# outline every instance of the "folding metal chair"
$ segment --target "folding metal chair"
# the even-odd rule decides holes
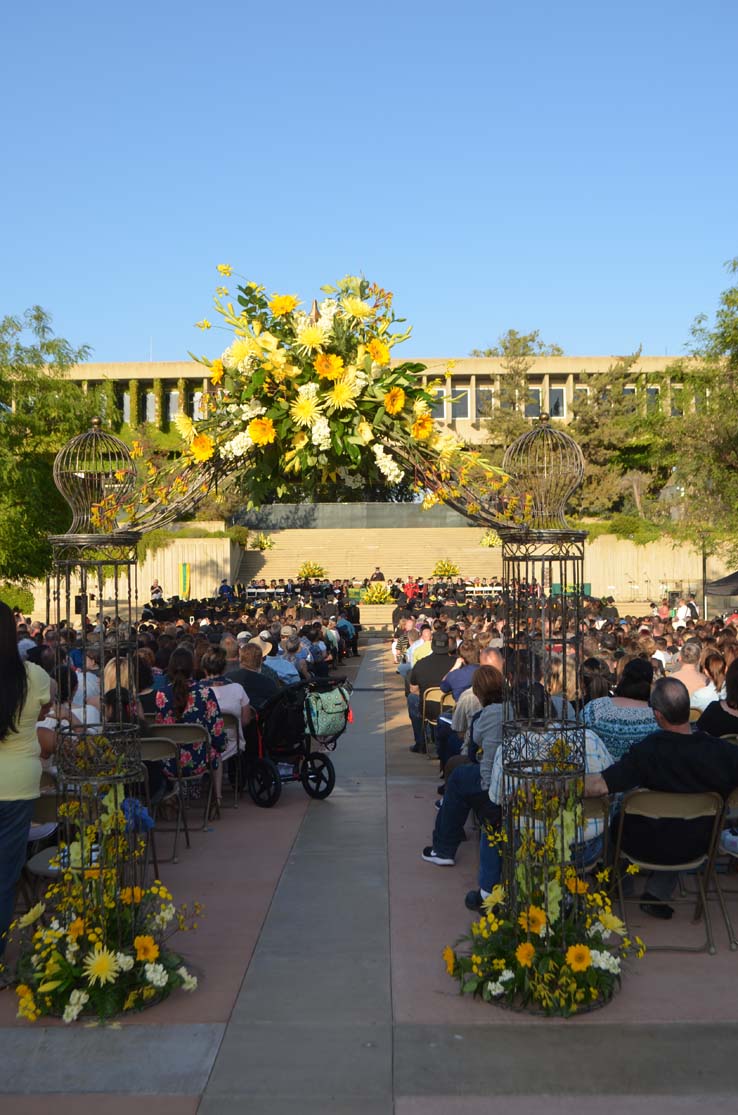
[[[242,735],[240,721],[233,713],[221,713],[224,725],[230,741],[231,733],[235,734],[236,746],[236,753],[227,762],[233,764],[234,773],[233,784],[234,795],[233,808],[237,808],[241,790],[241,762],[244,749],[242,745]]]
[[[582,801],[583,821],[598,820],[603,822],[603,845],[601,853],[592,863],[585,865],[585,871],[591,871],[599,864],[608,864],[609,842],[610,812],[610,799],[606,795],[597,797],[585,797]]]
[[[438,758],[435,733],[441,710],[442,702],[445,695],[439,687],[432,687],[425,690],[422,703],[422,712],[423,734],[426,745],[426,754],[429,759]],[[429,711],[429,705],[437,705],[435,713]]]
[[[638,789],[625,794],[621,802],[614,860],[616,886],[621,913],[627,928],[626,902],[641,901],[640,896],[626,898],[623,892],[622,877],[619,867],[622,858],[645,872],[694,873],[698,890],[694,913],[694,922],[704,917],[706,936],[704,944],[700,946],[648,945],[650,951],[662,951],[709,952],[712,956],[716,952],[707,895],[714,872],[715,855],[724,809],[723,797],[714,792],[680,794]],[[654,820],[667,820],[693,821],[703,818],[713,818],[710,835],[703,852],[690,861],[676,864],[659,864],[638,857],[622,848],[625,819],[636,816]],[[692,902],[693,896],[686,895],[652,903],[658,905],[675,905]]]
[[[176,800],[177,810],[176,823],[174,830],[159,827],[159,831],[174,831],[175,835],[172,855],[162,862],[178,863],[177,850],[180,829],[184,826],[186,846],[190,847],[189,833],[180,784],[177,780],[174,781],[174,793],[152,803],[149,781],[147,773],[146,783],[147,807],[155,823],[154,829],[148,833],[156,879],[160,877],[159,870],[159,861],[156,848],[155,833],[157,827],[158,811],[162,801]],[[143,762],[161,762],[172,761],[177,764],[178,750],[176,743],[170,739],[158,735],[154,737],[143,737],[140,741],[141,757]]]
[[[210,734],[205,725],[178,723],[174,724],[148,724],[147,729],[148,738],[167,739],[177,746],[176,764],[176,780],[179,784],[184,809],[186,805],[186,788],[189,784],[201,781],[203,774],[191,775],[183,774],[180,761],[180,749],[184,747],[197,748],[205,747],[207,767],[208,784],[203,817],[203,830],[207,831],[213,797],[214,781],[214,769],[211,755]],[[216,817],[220,815],[216,803]]]
[[[29,836],[30,857],[24,865],[21,875],[20,885],[29,907],[38,900],[39,892],[43,882],[49,883],[59,877],[59,866],[51,866],[51,860],[57,856],[59,849],[55,846],[38,849],[40,841],[31,839],[33,828],[39,826],[57,825],[57,795],[55,790],[42,794],[35,800]],[[53,829],[44,835],[49,838],[53,833]]]

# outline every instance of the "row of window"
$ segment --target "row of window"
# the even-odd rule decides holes
[[[496,389],[491,386],[479,385],[474,390],[474,415],[471,411],[471,387],[452,385],[450,397],[445,397],[445,390],[439,387],[435,392],[437,401],[432,408],[433,417],[441,421],[468,420],[473,417],[480,421],[492,417],[496,403]],[[530,385],[524,408],[525,417],[536,418],[546,409],[552,418],[564,419],[568,417],[565,385],[549,385],[546,400],[543,385]],[[139,422],[156,423],[156,392],[143,387],[139,395]],[[162,394],[162,422],[167,425],[180,413],[180,397],[178,389],[165,389]],[[682,385],[671,384],[669,394],[669,408],[672,416],[680,417],[685,413],[684,390]],[[186,411],[195,420],[202,418],[202,390],[190,390],[186,396]],[[648,413],[656,412],[660,406],[660,386],[648,386],[645,390],[645,405]],[[124,423],[131,424],[130,392],[126,389],[119,397]],[[632,409],[635,413],[637,405],[636,386],[625,386],[622,395],[633,397]],[[590,391],[587,386],[579,385],[574,387],[575,402]],[[702,399],[695,391],[693,400],[695,409],[699,411]],[[512,403],[500,400],[501,409],[512,409]]]

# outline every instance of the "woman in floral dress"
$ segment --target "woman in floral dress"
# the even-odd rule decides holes
[[[161,679],[156,679],[159,685],[155,692],[156,722],[162,724],[201,724],[210,733],[211,759],[216,766],[218,756],[225,751],[228,741],[218,703],[211,687],[205,683],[193,680],[194,656],[189,647],[179,646],[172,652],[166,672]],[[184,746],[180,748],[180,769],[183,776],[189,777],[206,773],[208,769],[207,744],[198,747]],[[176,778],[176,768],[173,760],[164,763],[165,774],[171,779]]]

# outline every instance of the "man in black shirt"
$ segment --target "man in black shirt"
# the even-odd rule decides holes
[[[249,699],[250,704],[257,710],[272,696],[278,692],[279,688],[275,680],[261,672],[263,653],[260,647],[252,643],[246,643],[239,647],[239,666],[226,672],[226,677],[235,682],[241,684]]]
[[[409,676],[409,693],[407,698],[408,712],[412,724],[415,742],[410,750],[414,752],[425,752],[426,748],[423,733],[422,719],[423,695],[427,689],[437,687],[452,667],[455,657],[455,640],[453,648],[446,632],[440,629],[433,634],[431,642],[431,653],[420,660],[413,668]]]
[[[687,688],[677,678],[658,679],[652,690],[649,703],[659,728],[634,745],[615,763],[600,774],[587,776],[585,780],[585,794],[592,796],[625,792],[637,787],[671,793],[694,793],[714,791],[726,799],[738,784],[738,746],[702,732],[692,732],[689,724],[690,700]],[[623,829],[623,848],[638,859],[665,864],[687,862],[705,853],[712,828],[712,819],[704,818],[693,821],[657,820],[629,815]],[[641,907],[643,911],[656,917],[669,918],[674,914],[672,907],[651,904],[669,899],[677,880],[676,872],[654,872],[649,878]]]

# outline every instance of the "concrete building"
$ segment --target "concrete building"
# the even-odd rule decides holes
[[[182,411],[194,418],[201,417],[202,399],[210,386],[202,367],[193,362],[90,363],[77,366],[70,374],[71,378],[93,386],[107,385],[122,413],[124,423],[134,425],[147,422],[163,430]],[[485,421],[500,404],[500,383],[506,373],[501,358],[468,358],[454,360],[434,358],[421,361],[427,365],[426,383],[440,378],[445,386],[437,389],[439,398],[435,414],[468,442],[482,441],[485,434]],[[568,423],[577,394],[589,390],[582,382],[584,377],[608,370],[619,358],[615,356],[547,356],[532,359],[528,375],[528,398],[518,405],[531,420],[546,410],[556,422]],[[677,373],[668,371],[680,358],[641,356],[632,369],[632,386],[626,386],[625,391],[635,393],[640,385],[646,406],[674,415],[688,413],[696,404]]]

